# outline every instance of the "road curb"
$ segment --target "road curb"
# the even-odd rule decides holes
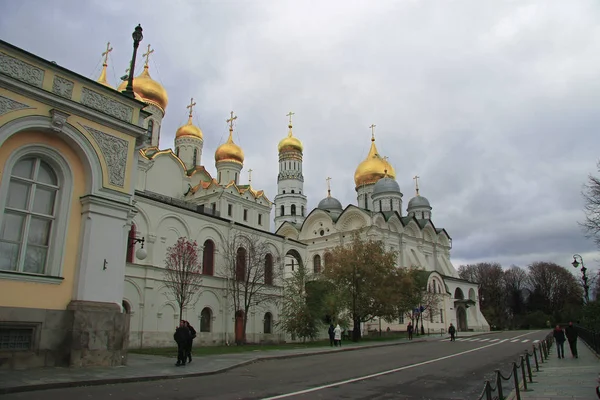
[[[172,375],[160,375],[114,378],[92,379],[83,381],[54,382],[48,383],[0,388],[0,395],[43,390],[67,388],[87,386],[96,386],[125,383],[146,382],[160,380],[170,380],[213,375],[226,372],[230,370],[262,361],[266,361],[278,359],[288,359],[335,353],[343,351],[353,351],[373,348],[395,346],[416,343],[423,343],[427,340],[418,340],[407,341],[396,343],[386,343],[347,348],[339,348],[335,350],[329,350],[317,352],[266,356],[258,356],[254,359],[243,361],[230,366],[210,371],[188,373]]]

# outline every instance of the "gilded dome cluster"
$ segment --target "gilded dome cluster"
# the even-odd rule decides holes
[[[168,96],[164,87],[158,82],[152,79],[148,71],[149,67],[146,63],[141,74],[133,79],[133,90],[138,98],[146,103],[154,105],[160,108],[163,112],[166,110],[168,103]],[[123,81],[118,87],[117,89],[120,93],[125,90],[127,86],[127,81]]]
[[[387,175],[390,179],[395,179],[396,177],[395,171],[391,164],[384,158],[380,156],[375,145],[375,139],[372,135],[371,142],[371,147],[366,159],[361,162],[356,169],[354,177],[355,183],[357,188],[363,185],[371,184],[375,183]]]

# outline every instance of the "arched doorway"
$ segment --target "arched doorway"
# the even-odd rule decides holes
[[[235,317],[235,341],[237,345],[242,344],[245,342],[244,333],[244,311],[240,310],[236,312]]]
[[[466,311],[464,307],[463,308],[462,306],[457,308],[456,312],[457,318],[457,325],[458,331],[463,332],[468,330],[467,319]]]
[[[299,268],[303,268],[303,264],[302,259],[299,253],[294,249],[287,251],[285,257],[284,262],[285,273],[293,272],[299,269]]]

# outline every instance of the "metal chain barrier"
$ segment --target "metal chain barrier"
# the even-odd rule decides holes
[[[550,349],[553,343],[553,338],[550,334],[536,345],[532,345],[533,351],[531,354],[527,349],[524,354],[520,356],[519,362],[513,362],[509,376],[504,376],[499,369],[495,369],[495,385],[489,380],[485,380],[484,388],[480,395],[476,400],[505,400],[502,385],[503,381],[512,381],[515,394],[517,400],[521,400],[521,385],[524,391],[528,391],[527,381],[533,384],[532,364],[531,366],[530,357],[534,357],[536,373],[540,371],[540,364],[548,361]]]

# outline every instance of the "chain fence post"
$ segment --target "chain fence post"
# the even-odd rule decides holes
[[[531,383],[533,382],[532,377],[532,373],[531,366],[529,358],[530,356],[527,350],[525,352],[525,358],[527,369],[528,376],[529,378],[529,382]]]
[[[539,366],[537,354],[537,350],[535,346],[536,345],[531,346],[533,347],[534,361],[535,359],[536,372],[539,372]]]
[[[486,381],[486,391],[485,389],[486,396],[486,400],[493,400],[491,384],[490,385],[489,381]]]
[[[519,383],[517,366],[516,363],[513,362],[513,369],[512,373],[514,380],[514,385],[515,389],[516,397],[517,400],[521,400]]]
[[[497,369],[495,370],[496,376],[496,385],[498,393],[498,399],[500,400],[504,400],[502,384],[502,379],[501,374],[499,369]]]
[[[524,391],[526,391],[528,390],[527,385],[526,373],[525,368],[525,363],[524,356],[520,356],[520,366],[522,377],[523,384],[524,386]]]

